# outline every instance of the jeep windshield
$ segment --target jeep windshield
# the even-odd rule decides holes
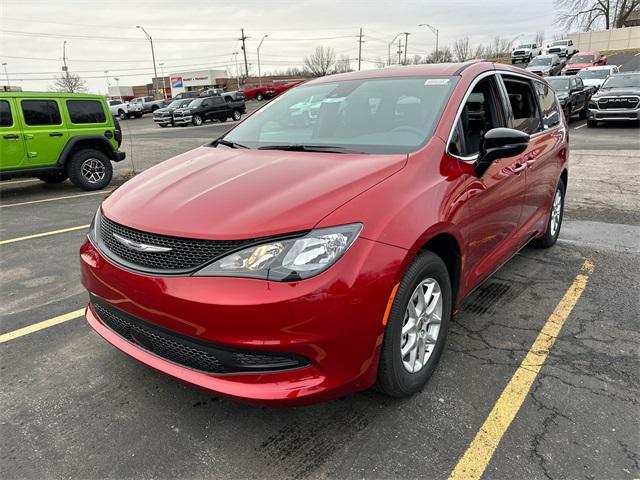
[[[617,75],[609,77],[604,83],[601,88],[605,89],[610,88],[640,88],[640,74],[628,74],[626,75]]]
[[[547,81],[554,91],[558,92],[559,91],[568,91],[570,84],[570,78],[562,77],[557,77],[553,78],[547,78]]]
[[[552,63],[552,59],[549,57],[536,57],[529,63],[528,67],[538,66],[550,66]]]
[[[299,151],[329,151],[339,153],[407,153],[415,150],[430,139],[444,107],[459,77],[413,77],[346,80],[303,85],[288,91],[252,115],[225,136],[223,140],[251,148],[292,150]],[[320,104],[311,112],[307,111],[301,116],[298,105],[311,102]]]
[[[590,63],[594,61],[594,56],[592,55],[579,55],[577,56],[573,56],[569,62],[569,64],[584,63]]]

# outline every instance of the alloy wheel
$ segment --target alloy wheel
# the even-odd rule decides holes
[[[434,278],[428,278],[421,281],[412,293],[407,306],[402,327],[401,342],[401,355],[404,368],[411,373],[417,373],[424,368],[434,350],[440,331],[443,308],[442,292],[439,284]]]
[[[560,190],[561,189],[557,189],[554,197],[551,214],[550,228],[550,232],[552,236],[556,235],[561,221],[562,211],[562,194]]]
[[[105,176],[106,170],[103,164],[99,159],[93,158],[88,158],[82,163],[81,168],[81,173],[84,178],[90,183],[94,184],[100,182]]]

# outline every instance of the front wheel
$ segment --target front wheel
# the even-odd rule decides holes
[[[193,125],[198,126],[202,125],[203,124],[203,120],[201,116],[199,115],[194,115],[192,119],[192,121]]]
[[[124,120],[128,118],[128,117],[127,113],[123,110],[119,110],[118,113],[119,118],[122,120]]]
[[[565,186],[563,180],[560,179],[556,190],[554,196],[548,219],[546,231],[544,235],[538,238],[533,240],[532,245],[541,248],[548,248],[554,245],[558,238],[563,218],[565,191]]]
[[[87,149],[76,152],[67,165],[67,172],[72,183],[79,188],[89,191],[102,189],[108,185],[112,178],[112,167],[110,159],[101,151],[92,149]]]
[[[62,170],[57,171],[40,175],[37,178],[46,183],[51,184],[56,184],[64,182],[68,177],[67,173]]]
[[[409,267],[397,290],[388,319],[380,359],[376,388],[390,396],[399,397],[409,396],[419,391],[426,383],[433,373],[444,348],[451,313],[452,301],[451,285],[448,270],[441,258],[432,252],[425,251],[418,254]]]
[[[261,93],[257,93],[255,97],[256,100],[258,101],[262,101],[264,97],[263,96]]]

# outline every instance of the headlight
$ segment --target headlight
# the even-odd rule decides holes
[[[228,255],[208,265],[194,275],[201,276],[223,276],[244,277],[282,281],[294,281],[308,278],[318,274],[330,267],[344,254],[357,237],[362,228],[362,224],[357,223],[346,225],[314,230],[303,237],[276,240],[247,248]]]

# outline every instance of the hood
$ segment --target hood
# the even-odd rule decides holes
[[[532,72],[539,71],[546,72],[550,71],[552,67],[550,66],[528,66],[527,65],[526,70]]]
[[[154,113],[155,114],[164,113],[168,113],[174,110],[174,109],[167,107],[163,107],[165,108],[160,108],[155,110]]]
[[[576,63],[568,64],[563,67],[563,70],[574,69],[580,69],[587,68],[593,66],[593,62],[585,62],[581,63]]]
[[[625,87],[613,88],[604,88],[602,86],[594,97],[594,98],[598,97],[609,96],[636,96],[640,95],[640,88]]]
[[[407,154],[383,155],[331,154],[327,153],[271,151],[201,147],[173,158],[143,172],[114,191],[103,203],[103,213],[114,221],[139,230],[174,236],[223,240],[253,238],[300,231],[311,229],[324,217],[359,194],[403,168],[407,159]]]
[[[605,79],[601,79],[593,78],[591,79],[583,79],[583,84],[586,86],[593,86],[597,87],[601,86]]]

